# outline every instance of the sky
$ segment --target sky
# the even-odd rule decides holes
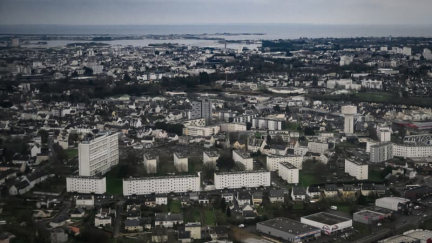
[[[379,25],[432,25],[432,0],[0,0],[0,25],[33,24],[88,25],[136,25],[175,24],[199,24],[266,23],[344,24]]]

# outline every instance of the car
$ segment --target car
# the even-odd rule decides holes
[[[423,217],[427,217],[426,213],[425,215],[424,213]]]
[[[378,223],[377,226],[382,226],[382,223]]]
[[[245,226],[244,224],[241,224],[237,227],[242,228],[246,227]]]

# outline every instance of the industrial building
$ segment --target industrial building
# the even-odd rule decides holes
[[[405,198],[395,197],[384,197],[382,198],[376,199],[375,204],[376,206],[392,210],[392,211],[396,211],[398,212],[408,210],[411,205],[410,200]]]
[[[335,233],[337,232],[343,232],[343,231],[352,227],[352,221],[351,219],[332,214],[323,212],[318,213],[307,216],[301,217],[301,223],[305,224],[321,229],[322,233],[329,235],[337,234]]]
[[[287,218],[280,217],[269,220],[257,223],[256,226],[256,230],[261,233],[280,239],[291,242],[302,242],[309,239],[313,239],[317,238],[321,236],[321,229],[295,221]]]

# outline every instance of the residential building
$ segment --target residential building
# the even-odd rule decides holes
[[[391,142],[383,142],[375,144],[371,146],[370,147],[370,162],[374,163],[378,163],[386,161],[392,158],[393,158],[393,146]]]
[[[266,160],[266,166],[267,170],[271,171],[275,171],[279,170],[280,164],[280,163],[287,162],[299,169],[302,169],[303,157],[304,156],[298,155],[282,155],[284,156],[278,155],[267,155]]]
[[[417,143],[415,144],[393,144],[393,151],[392,149],[393,154],[392,155],[394,156],[408,158],[428,157],[432,157],[432,146],[430,145],[424,145]]]
[[[144,159],[144,165],[146,172],[150,174],[155,173],[157,173],[158,160],[158,156],[153,155],[148,153],[147,153],[143,155]]]
[[[106,191],[106,178],[104,177],[90,176],[71,176],[66,178],[66,188],[67,192],[85,193],[104,194]]]
[[[173,225],[183,224],[183,214],[179,213],[155,213],[155,227],[162,226],[166,228],[171,228],[175,226]]]
[[[239,163],[243,165],[245,170],[248,171],[252,171],[253,169],[253,158],[249,155],[244,152],[237,150],[233,150],[232,153],[233,160],[237,163]]]
[[[216,162],[219,157],[219,153],[218,155],[215,151],[203,151],[203,162],[205,165],[209,165],[213,167],[217,166],[216,165]]]
[[[204,118],[208,120],[210,120],[212,116],[212,106],[213,106],[211,101],[209,100],[201,100],[199,101],[192,101],[191,104],[192,105],[192,109],[189,113],[189,119]]]
[[[345,159],[345,173],[347,173],[351,176],[355,177],[358,180],[367,180],[368,178],[368,164],[361,161],[348,159]]]
[[[180,153],[175,153],[173,154],[174,160],[174,165],[176,168],[178,172],[187,172],[188,170],[188,157]]]
[[[260,170],[258,171],[250,171],[228,172],[218,172],[214,173],[215,187],[217,190],[226,188],[230,189],[246,187],[251,187],[270,186],[270,171]]]
[[[264,130],[284,130],[285,128],[285,120],[277,119],[264,118],[260,117],[254,117],[256,118],[252,118],[252,128]]]
[[[308,146],[309,152],[316,153],[320,154],[320,155],[325,153],[329,148],[329,144],[326,142],[312,142],[312,141],[308,143]]]
[[[299,181],[299,169],[291,164],[287,162],[283,162],[279,164],[279,166],[278,175],[289,184],[297,184]]]
[[[79,161],[79,176],[87,176],[102,175],[109,171],[113,166],[117,165],[119,161],[118,138],[118,134],[116,133],[112,134],[108,132],[106,133],[101,133],[93,138],[88,138],[80,143],[78,147]]]
[[[123,195],[127,196],[134,195],[145,195],[155,193],[185,192],[192,191],[200,191],[200,174],[196,175],[190,175],[168,176],[153,177],[133,178],[129,178],[123,179]]]
[[[218,134],[220,130],[220,126],[216,125],[212,126],[185,126],[183,129],[183,135],[186,136],[190,136],[194,137],[199,136],[203,136],[205,137]]]

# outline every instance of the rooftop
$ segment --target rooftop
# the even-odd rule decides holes
[[[302,218],[314,221],[325,224],[329,225],[333,225],[337,224],[351,220],[351,219],[346,218],[332,214],[327,213],[323,212],[319,212],[321,213],[318,213],[307,216],[302,217]]]
[[[276,218],[261,222],[257,223],[258,226],[258,224],[262,225],[276,229],[283,231],[292,233],[297,234],[301,234],[308,233],[308,232],[320,230],[320,229],[292,220],[287,218],[279,217],[280,218]]]

